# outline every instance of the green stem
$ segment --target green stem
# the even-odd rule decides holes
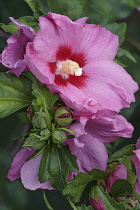
[[[54,210],[49,203],[46,197],[45,190],[43,190],[43,197],[46,205],[49,210]]]
[[[69,195],[68,198],[70,204],[73,209],[74,210],[78,210],[72,201]]]

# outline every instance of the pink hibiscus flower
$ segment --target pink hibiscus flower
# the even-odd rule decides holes
[[[7,42],[8,44],[4,49],[1,55],[0,56],[0,62],[6,67],[12,69],[8,72],[15,74],[17,76],[18,76],[24,71],[29,71],[28,67],[27,66],[25,55],[26,47],[27,43],[33,41],[34,37],[35,37],[35,33],[33,29],[23,24],[11,17],[10,20],[19,28],[18,33],[18,37],[17,35],[13,35],[8,38]]]
[[[134,101],[134,92],[137,91],[138,87],[131,77],[120,65],[116,64],[113,60],[116,54],[118,47],[118,37],[99,25],[85,23],[88,18],[81,18],[74,22],[65,16],[56,14],[50,12],[45,16],[40,16],[39,21],[40,28],[33,42],[28,44],[26,54],[27,54],[28,62],[31,72],[38,78],[40,82],[47,85],[53,93],[57,92],[66,104],[68,107],[88,113],[94,113],[100,109],[109,109],[118,112],[123,108],[129,107],[130,103]]]

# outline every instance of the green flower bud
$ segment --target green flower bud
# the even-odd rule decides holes
[[[61,126],[66,126],[70,125],[73,120],[73,116],[71,111],[67,108],[63,107],[58,108],[55,112],[54,117],[55,123]]]
[[[33,124],[34,124],[36,128],[43,129],[47,128],[47,121],[46,117],[47,117],[45,112],[36,112],[33,118]]]
[[[37,138],[33,136],[29,136],[26,140],[24,144],[23,143],[23,147],[25,147],[30,150],[39,150],[44,146],[46,142],[44,141],[39,141],[39,138]]]
[[[55,130],[53,134],[52,135],[52,141],[55,143],[61,143],[67,139],[67,137],[64,131],[60,130]]]

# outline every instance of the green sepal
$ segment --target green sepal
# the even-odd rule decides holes
[[[133,188],[131,184],[127,181],[123,179],[120,179],[116,180],[113,184],[111,189],[111,193],[114,198],[125,197],[131,196],[129,195],[132,194],[133,190]]]
[[[59,148],[55,145],[53,145],[53,148],[47,147],[44,151],[41,159],[38,176],[39,177],[39,181],[42,183],[49,179],[50,181],[51,186],[61,191],[65,188],[66,184],[66,179],[69,172],[74,172],[78,171],[78,170],[76,162],[76,157],[73,155],[71,153],[67,146],[63,146],[60,148]]]
[[[31,105],[33,98],[33,97],[31,94],[31,82],[27,77],[23,76],[22,76],[19,78],[12,74],[8,73],[0,73],[0,118],[3,118],[21,109],[30,105]]]
[[[43,129],[47,128],[48,124],[47,126],[47,116],[45,112],[44,111],[43,113],[41,108],[39,112],[35,112],[34,116],[32,120],[33,125],[37,128],[42,130]]]
[[[67,137],[64,131],[60,130],[55,130],[52,134],[52,141],[55,143],[61,143],[67,139]]]
[[[25,147],[30,150],[39,150],[43,148],[45,146],[46,142],[42,141],[39,141],[39,139],[30,135],[26,140],[23,145],[22,147]]]
[[[76,202],[79,202],[83,192],[88,183],[94,180],[101,180],[99,179],[103,180],[107,179],[107,174],[103,171],[98,170],[100,169],[92,169],[88,174],[86,173],[82,173],[84,172],[79,173],[75,178],[75,179],[68,183],[63,192],[64,195],[69,194],[71,194],[73,196],[73,200]]]

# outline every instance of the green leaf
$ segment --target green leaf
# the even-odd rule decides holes
[[[94,209],[90,206],[86,206],[85,204],[80,205],[82,206],[76,206],[77,208],[77,210],[92,210]]]
[[[124,157],[125,156],[130,156],[130,157],[134,155],[133,151],[131,151],[136,149],[136,148],[135,144],[130,144],[128,145],[127,145],[123,147],[112,155],[110,157],[108,161],[108,163],[115,162],[115,161],[119,161],[119,159]]]
[[[64,195],[69,194],[71,194],[74,198],[72,199],[76,202],[79,202],[82,194],[85,188],[88,183],[94,180],[106,179],[107,177],[106,173],[103,171],[98,170],[100,169],[93,169],[88,173],[90,174],[87,174],[82,172],[78,174],[75,178],[75,179],[68,183],[63,192]]]
[[[135,58],[133,56],[128,50],[121,48],[120,47],[117,53],[117,56],[120,57],[124,56],[135,63],[137,62]]]
[[[49,111],[51,111],[54,104],[59,98],[60,97],[56,94],[51,94],[48,88],[46,87],[48,86],[42,85],[41,85],[39,81],[34,77],[33,79],[33,83],[32,88],[33,89],[32,93],[36,98],[36,102],[39,107],[45,106],[44,105],[44,104],[46,105]]]
[[[111,193],[114,198],[125,197],[129,196],[133,191],[132,185],[127,181],[122,179],[120,179],[116,180],[113,184],[111,189]]]
[[[116,23],[113,23],[106,25],[106,28],[113,33],[117,35],[118,35],[119,39],[120,46],[124,41],[125,39],[126,27],[126,23],[119,23],[121,24]]]
[[[94,0],[89,0],[87,5],[87,1],[85,0],[81,2],[84,2],[84,16],[87,16],[93,18],[94,22],[95,23],[106,26],[109,23],[111,23],[119,19],[121,19],[125,18],[132,12],[133,8],[128,5],[124,4],[120,1],[116,0],[105,0],[107,1],[101,0],[100,1]]]
[[[41,1],[37,0],[24,0],[29,6],[34,13],[35,17],[37,18],[42,15],[43,15],[42,11],[40,9],[40,3],[39,2]]]
[[[131,159],[129,158],[131,157],[124,156],[123,158],[119,159],[119,162],[125,166],[127,171],[127,181],[131,183],[133,186],[136,182],[136,176],[134,172],[135,172],[134,164],[133,163]]]
[[[102,198],[102,202],[105,206],[107,210],[125,210],[125,208],[123,204],[122,203],[118,203],[113,199],[115,198],[111,197],[105,192],[100,188],[98,187],[99,196]]]
[[[38,21],[32,16],[26,16],[22,17],[18,19],[17,20],[22,23],[32,28],[36,31],[38,31],[39,27],[38,25]],[[11,22],[7,25],[3,24],[2,27],[2,29],[6,32],[13,34],[18,34],[17,31],[18,30],[20,29],[12,22]]]
[[[71,153],[67,146],[64,146],[58,149],[56,145],[54,145],[54,148],[49,148],[49,147],[44,150],[40,164],[38,176],[41,183],[42,183],[49,179],[52,187],[53,187],[61,191],[65,188],[66,184],[66,178],[69,172],[74,172],[78,171],[78,169],[76,163],[76,157],[73,155]]]
[[[22,76],[19,78],[18,79],[15,75],[8,73],[0,73],[0,118],[3,118],[25,107],[31,105],[33,98],[33,97],[31,94],[31,81],[26,77]]]
[[[115,62],[123,67],[126,67],[126,65],[124,64],[119,60],[115,58],[114,60]]]
[[[93,185],[90,191],[90,197],[96,201],[97,203],[98,201],[99,194],[98,190],[98,186],[94,185],[94,187]]]
[[[69,17],[73,20],[78,19],[80,16],[81,18],[83,7],[80,2],[81,1],[75,0],[66,0],[68,1],[60,0],[49,0],[47,1],[50,7],[51,11],[57,13],[68,16]]]
[[[140,203],[140,196],[134,189],[133,194],[136,201],[137,199]]]

